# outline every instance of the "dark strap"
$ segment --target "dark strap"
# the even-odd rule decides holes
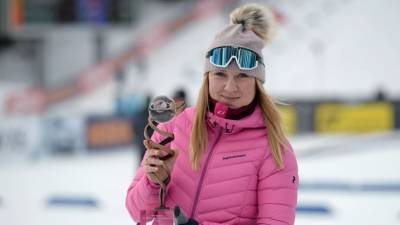
[[[164,145],[168,144],[169,143],[174,140],[174,137],[168,137],[166,138],[159,143],[159,144]]]

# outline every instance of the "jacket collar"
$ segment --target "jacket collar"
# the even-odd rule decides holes
[[[265,128],[265,124],[263,114],[261,109],[259,105],[257,105],[253,113],[239,120],[232,120],[224,118],[219,117],[213,113],[211,112],[207,112],[206,117],[207,122],[211,128],[216,128],[218,127],[223,128],[224,133],[234,133],[238,132],[243,129]]]

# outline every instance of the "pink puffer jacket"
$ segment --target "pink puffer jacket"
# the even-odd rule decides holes
[[[160,125],[161,129],[175,133],[175,139],[169,146],[174,149],[178,149],[180,153],[175,164],[168,187],[168,194],[166,200],[167,206],[172,207],[178,205],[184,213],[204,225],[228,224],[232,225],[241,224],[245,225],[256,224],[283,225],[294,224],[297,200],[298,178],[298,171],[296,159],[292,149],[286,149],[283,155],[285,168],[278,170],[268,147],[267,134],[261,109],[257,106],[252,114],[240,120],[229,120],[218,117],[211,113],[207,113],[208,133],[208,147],[202,158],[200,171],[192,171],[188,149],[191,129],[195,112],[195,108],[188,108],[171,122]],[[141,210],[151,210],[158,205],[158,187],[149,181],[145,175],[143,169],[140,167],[127,192],[126,205],[133,219],[138,222]],[[162,136],[155,134],[153,140],[158,141],[163,140]]]

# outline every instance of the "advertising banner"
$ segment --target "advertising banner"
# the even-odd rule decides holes
[[[113,116],[92,116],[87,119],[86,132],[87,146],[88,150],[109,149],[128,145],[132,144],[134,136],[131,119],[123,117]]]
[[[295,107],[293,106],[279,106],[279,110],[280,110],[284,126],[285,132],[288,134],[293,134],[297,133],[297,128],[298,120],[297,111]]]
[[[393,130],[395,126],[395,114],[393,105],[389,103],[378,103],[350,104],[328,103],[326,104],[321,104],[316,108],[315,117],[315,131],[325,133],[347,132],[350,133],[385,131]]]

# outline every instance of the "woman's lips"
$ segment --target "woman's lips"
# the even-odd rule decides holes
[[[219,102],[223,102],[221,103],[228,105],[228,107],[233,107],[233,103],[238,99],[240,98],[238,97],[231,97],[221,96],[221,101]]]
[[[239,97],[233,97],[223,96],[221,97],[227,100],[231,101],[239,99]]]

